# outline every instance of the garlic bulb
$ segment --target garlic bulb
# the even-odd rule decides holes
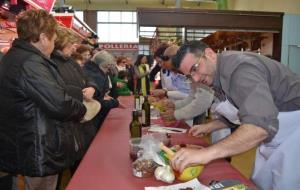
[[[172,183],[174,181],[175,177],[173,171],[169,165],[165,166],[157,167],[155,171],[155,176],[157,180],[160,180],[168,183]]]

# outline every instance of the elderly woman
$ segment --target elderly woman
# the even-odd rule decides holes
[[[26,190],[35,190],[39,189],[48,190],[52,190],[56,189],[57,174],[64,169],[74,164],[76,151],[76,144],[74,140],[74,136],[70,129],[64,126],[62,122],[71,121],[78,121],[83,118],[87,110],[82,102],[69,96],[65,88],[65,84],[57,71],[56,64],[49,59],[54,47],[54,43],[56,36],[57,23],[54,17],[43,10],[29,10],[21,14],[17,20],[17,27],[18,39],[14,40],[12,47],[2,59],[0,78],[0,164],[0,170],[14,174],[19,174],[25,176],[25,186]]]
[[[115,67],[115,63],[114,58],[111,54],[106,51],[103,50],[98,52],[93,56],[91,60],[87,62],[83,68],[86,75],[93,78],[97,85],[99,90],[99,94],[95,97],[101,104],[101,109],[99,113],[94,120],[95,124],[96,127],[99,128],[103,122],[105,118],[111,109],[119,106],[119,101],[113,97],[109,96],[110,91],[112,87],[111,78],[110,80],[109,74],[110,70]]]
[[[81,68],[71,57],[72,54],[75,50],[74,44],[79,40],[77,38],[70,29],[63,27],[59,27],[57,30],[57,37],[55,41],[55,49],[51,55],[51,59],[56,63],[59,72],[66,85],[66,89],[68,94],[74,98],[82,102],[83,100],[91,102],[95,101],[93,98],[94,94],[97,89],[96,83],[92,80],[85,76]],[[78,143],[78,148],[76,156],[76,160],[80,161],[87,149],[90,144],[96,133],[96,129],[94,126],[92,121],[89,121],[82,123],[78,121],[70,121],[64,123],[65,126],[70,128],[74,133],[74,139]],[[73,169],[77,169],[76,168],[77,163]]]

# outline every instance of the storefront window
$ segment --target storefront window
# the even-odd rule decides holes
[[[97,32],[100,37],[100,42],[138,42],[137,29],[136,12],[132,11],[98,11],[97,14]]]

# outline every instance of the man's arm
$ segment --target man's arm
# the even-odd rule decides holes
[[[175,105],[176,109],[174,113],[174,115],[177,120],[184,119],[190,119],[205,112],[211,105],[214,97],[213,93],[205,89],[202,89],[198,91],[197,90],[190,102],[184,106],[182,106],[179,110],[177,107],[176,102]]]
[[[189,131],[189,134],[196,137],[201,137],[205,135],[209,134],[214,131],[225,128],[229,128],[228,127],[225,123],[220,120],[217,119],[210,122],[203,124],[198,125],[194,125]]]
[[[231,156],[239,154],[247,151],[254,147],[258,146],[260,143],[268,137],[268,135],[267,131],[260,127],[250,124],[244,124],[237,128],[237,130],[226,138],[215,144],[209,147],[208,150],[210,152],[212,160],[213,159],[222,158]]]
[[[174,156],[171,161],[172,167],[176,170],[181,171],[185,168],[192,165],[206,164],[213,160],[227,157],[239,154],[247,151],[254,147],[258,146],[261,142],[267,138],[268,134],[263,128],[250,124],[243,124],[232,134],[224,139],[213,145],[207,148],[199,149],[192,149],[184,148],[179,150]]]

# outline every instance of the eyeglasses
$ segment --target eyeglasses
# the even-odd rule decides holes
[[[193,66],[191,67],[188,75],[186,75],[187,78],[192,79],[192,77],[196,74],[198,70],[200,65],[200,61],[203,56],[202,54],[197,60],[195,63],[196,64],[191,65]]]

